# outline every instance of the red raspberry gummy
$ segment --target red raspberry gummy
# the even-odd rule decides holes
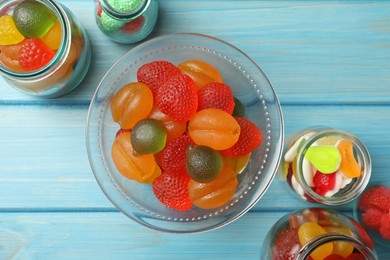
[[[42,40],[33,38],[34,39],[28,39],[24,41],[20,49],[19,56],[19,64],[21,68],[27,71],[31,71],[39,69],[49,63],[51,59],[55,56],[55,52],[45,45]]]
[[[157,106],[162,112],[169,116],[173,119],[180,122],[184,122],[190,120],[191,117],[195,115],[198,105],[198,97],[197,90],[193,81],[189,76],[183,74],[179,74],[171,77],[158,88],[156,94],[155,98]]]
[[[221,153],[230,157],[237,157],[245,155],[251,152],[261,144],[262,140],[262,134],[258,127],[253,123],[245,118],[241,117],[234,117],[240,126],[241,129],[239,138],[237,142],[233,146],[228,149],[220,151]]]
[[[211,82],[202,88],[198,93],[198,111],[203,109],[210,108],[215,108],[220,109],[232,115],[234,108],[235,104],[233,94],[230,87],[224,83],[216,82]]]
[[[161,158],[161,166],[164,170],[172,172],[186,172],[186,157],[187,147],[193,143],[190,137],[186,135],[181,136],[173,139],[167,142],[166,146],[164,148],[158,155],[159,158]]]
[[[314,176],[313,179],[313,183],[315,186],[314,191],[318,194],[322,196],[323,196],[327,193],[326,192],[333,189],[335,185],[336,179],[336,173],[326,174],[323,173],[319,171],[317,171]]]
[[[361,197],[359,203],[359,209],[363,211],[369,208],[375,207],[376,208],[386,213],[390,211],[390,188],[389,188],[385,186],[378,186],[367,189]]]
[[[137,77],[138,81],[148,85],[151,90],[155,94],[160,85],[167,81],[171,77],[175,75],[181,74],[180,70],[171,62],[165,61],[159,60],[161,61],[154,61],[143,65],[138,69],[137,73]]]
[[[152,189],[155,195],[159,201],[168,207],[177,210],[182,211],[190,209],[192,207],[192,203],[189,197],[188,185],[190,178],[187,173],[179,173],[173,174],[165,171],[158,177],[153,181],[152,185]]]
[[[123,27],[121,28],[124,33],[131,34],[138,32],[142,27],[144,23],[145,19],[143,16],[141,16],[123,25]]]
[[[288,228],[288,229],[281,231],[276,238],[275,243],[274,241],[274,246],[272,249],[272,254],[273,258],[271,259],[295,259],[295,258],[301,247],[301,246],[298,235],[298,229],[296,228]]]
[[[381,219],[380,224],[379,232],[384,239],[390,240],[390,213],[386,213],[388,214],[384,214]]]
[[[362,224],[363,224],[366,226],[375,230],[379,230],[380,225],[381,223],[381,219],[384,214],[379,210],[375,208],[368,208],[361,216],[362,220]]]

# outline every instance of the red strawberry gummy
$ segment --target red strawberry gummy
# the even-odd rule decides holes
[[[49,63],[51,59],[55,56],[55,52],[45,45],[42,40],[33,38],[34,39],[27,39],[23,44],[20,49],[19,56],[18,55],[19,60],[19,64],[21,68],[27,71],[31,71],[39,69]]]
[[[234,108],[235,104],[233,94],[230,87],[224,83],[216,82],[211,82],[202,88],[198,93],[198,111],[208,108],[215,108],[223,110],[228,113],[232,115]]]
[[[253,123],[245,118],[241,117],[234,117],[240,126],[241,129],[239,138],[237,142],[233,146],[228,149],[220,151],[225,155],[233,158],[245,155],[251,152],[261,144],[262,140],[262,134],[258,127]]]
[[[313,179],[313,183],[315,186],[314,191],[318,194],[322,196],[323,196],[327,193],[326,192],[333,189],[335,185],[336,179],[336,173],[327,174],[317,171],[314,176]]]
[[[295,259],[295,258],[301,247],[301,246],[298,235],[298,230],[295,228],[288,228],[288,229],[281,231],[278,235],[275,240],[273,249],[272,250],[272,259]]]
[[[173,139],[167,142],[166,146],[164,148],[158,155],[161,160],[161,167],[165,170],[171,172],[186,172],[186,155],[187,147],[193,143],[190,137],[186,135],[181,136]]]
[[[361,196],[359,203],[359,209],[363,211],[369,208],[375,207],[376,208],[386,213],[390,211],[390,188],[389,188],[385,186],[378,186],[370,188]]]
[[[379,230],[379,228],[381,224],[381,219],[384,214],[379,210],[375,208],[369,208],[361,215],[362,223],[363,224],[368,227],[375,230]]]
[[[192,203],[189,197],[188,185],[190,178],[187,173],[181,174],[172,174],[167,172],[163,172],[160,176],[155,179],[152,184],[152,189],[155,195],[159,201],[168,207],[177,210],[182,211],[190,209],[192,207]]]
[[[131,34],[138,32],[142,27],[144,23],[145,19],[143,16],[141,16],[123,25],[122,30],[124,33]]]
[[[328,256],[323,259],[324,260],[345,260],[345,259],[344,257],[337,254],[332,254]]]
[[[193,81],[190,77],[184,74],[179,74],[171,77],[158,88],[156,94],[155,98],[157,106],[162,112],[169,116],[176,121],[183,122],[188,121],[197,112],[198,102],[198,97],[197,90]]]
[[[384,214],[381,219],[380,224],[379,232],[384,239],[390,240],[390,213],[386,213],[388,214]]]
[[[155,94],[160,85],[167,81],[171,77],[175,75],[181,74],[180,70],[172,63],[165,61],[154,61],[143,65],[138,69],[137,73],[137,77],[138,81],[148,85],[151,90]]]

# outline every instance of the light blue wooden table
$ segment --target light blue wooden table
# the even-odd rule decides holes
[[[232,224],[211,232],[191,235],[176,235],[156,232],[131,221],[116,209],[103,194],[96,182],[89,165],[85,144],[85,129],[88,106],[99,81],[114,62],[133,46],[116,44],[110,41],[98,30],[93,18],[93,0],[62,0],[76,15],[87,30],[92,41],[93,59],[89,73],[80,87],[70,94],[54,100],[41,100],[21,94],[0,80],[0,259],[83,259],[259,259],[262,242],[271,225],[288,212],[295,209],[312,206],[291,196],[277,178],[261,201],[249,212]],[[373,165],[372,181],[390,181],[390,2],[370,1],[276,1],[235,1],[161,0],[159,22],[151,37],[176,32],[194,32],[215,36],[231,43],[252,57],[268,76],[280,99],[284,115],[286,136],[297,129],[314,125],[325,125],[350,131],[360,137],[367,145],[372,157]],[[347,214],[351,214],[352,204],[337,208]],[[387,249],[378,247],[378,253],[384,253]]]

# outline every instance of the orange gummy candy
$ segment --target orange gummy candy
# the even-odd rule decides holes
[[[23,44],[25,40],[23,40],[23,41],[17,44],[9,45],[0,45],[0,62],[5,66],[11,70],[20,72],[24,70],[20,67],[18,58],[20,49]]]
[[[198,112],[195,115],[190,121],[188,127],[189,134],[192,139],[196,144],[201,145],[205,145],[210,147],[216,150],[223,150],[227,149],[231,147],[237,142],[240,135],[240,126],[237,122],[231,115],[224,111],[218,109],[212,108],[208,108],[210,109],[205,109]]]
[[[123,131],[116,138],[113,144],[111,153],[113,161],[116,167],[121,174],[125,177],[129,179],[138,181],[142,183],[150,183],[158,176],[162,173],[156,169],[157,164],[152,154],[134,156],[133,151],[130,139],[130,132]]]
[[[49,30],[41,39],[50,49],[54,50],[58,50],[59,47],[61,43],[62,37],[62,31],[60,22],[57,22],[56,24],[52,26]]]
[[[147,85],[137,82],[127,84],[120,89],[115,95],[112,101],[111,108],[112,116],[114,121],[119,123],[122,129],[129,129],[133,128],[136,123],[142,119],[147,118],[151,111],[153,106],[153,95],[151,91]]]
[[[343,141],[339,143],[337,148],[339,149],[341,156],[341,163],[339,169],[344,176],[350,178],[355,178],[361,175],[361,168],[357,162],[354,156],[353,148],[353,144],[350,141],[344,140]]]
[[[187,126],[186,122],[181,122],[175,121],[170,117],[157,108],[157,106],[153,106],[152,110],[149,116],[151,118],[162,121],[167,131],[167,141],[171,140],[182,135],[185,131]]]
[[[208,63],[200,60],[189,60],[179,64],[178,67],[182,73],[187,75],[191,77],[191,78],[194,82],[197,89],[199,90],[209,83],[214,82],[218,82],[222,83],[224,81],[223,80],[219,72],[215,67]]]
[[[189,189],[189,194],[190,198],[194,205],[200,208],[207,209],[215,208],[223,205],[232,199],[238,184],[238,181],[236,177],[236,173],[230,168],[224,167],[218,177],[212,181],[207,183],[202,183],[191,180],[188,185]]]
[[[327,231],[322,227],[318,224],[313,222],[306,222],[301,225],[298,230],[298,234],[299,240],[302,246],[306,245],[309,241],[321,235],[323,235],[327,233]],[[333,243],[327,243],[325,244],[320,246],[313,251],[310,256],[315,260],[321,260],[328,256],[332,254],[333,248]]]

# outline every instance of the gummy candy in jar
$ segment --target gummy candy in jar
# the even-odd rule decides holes
[[[268,232],[263,243],[261,251],[262,259],[282,260],[289,259],[306,259],[321,260],[325,259],[330,260],[334,259],[363,260],[373,260],[378,259],[374,247],[374,243],[363,227],[351,218],[336,211],[328,209],[316,208],[302,209],[289,213],[278,220],[271,228]]]
[[[147,37],[152,31],[156,23],[158,14],[158,2],[155,0],[96,0],[95,17],[96,22],[100,30],[112,40],[121,43],[130,44],[138,42]]]
[[[91,49],[89,40],[83,28],[68,8],[52,0],[5,0],[0,3],[0,73],[11,86],[26,94],[44,98],[54,98],[72,91],[81,83],[89,68],[91,56]]]
[[[329,205],[339,205],[347,203],[359,196],[368,184],[371,174],[371,161],[369,153],[362,141],[352,134],[342,130],[325,127],[315,127],[295,132],[286,139],[283,150],[282,161],[279,168],[279,177],[290,187],[292,191],[302,199],[309,202],[318,203]]]

